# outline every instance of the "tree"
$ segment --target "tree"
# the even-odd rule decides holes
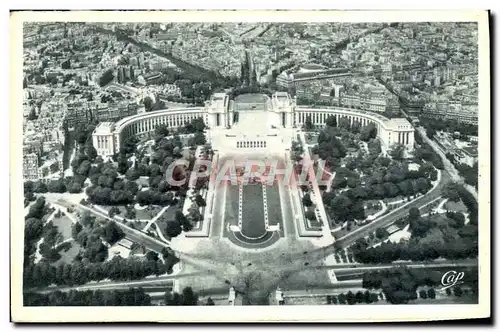
[[[176,220],[168,220],[167,223],[165,231],[166,235],[171,238],[178,236],[182,231],[182,227],[180,223]]]
[[[458,202],[460,199],[459,191],[457,186],[456,184],[452,182],[448,182],[443,189],[443,197],[447,198],[452,201],[454,202]]]
[[[336,116],[330,115],[326,120],[326,122],[325,120],[327,126],[332,127],[337,127],[337,125]]]
[[[36,193],[44,193],[48,192],[48,189],[46,184],[42,182],[38,181],[33,184],[33,192]]]
[[[431,288],[429,289],[427,294],[428,298],[433,299],[435,299],[436,295],[436,293],[434,289],[435,288]]]
[[[204,121],[202,117],[200,117],[193,119],[191,122],[191,124],[195,132],[202,133],[206,127]]]
[[[148,251],[146,254],[146,259],[149,261],[156,261],[154,262],[158,261],[159,257],[158,258],[158,253],[157,253],[153,251]]]
[[[352,291],[349,291],[346,296],[347,304],[352,305],[354,305],[356,302],[356,297]]]
[[[37,240],[42,233],[43,229],[43,221],[37,218],[31,218],[31,217],[26,219],[25,224],[25,239],[27,242],[33,240]]]
[[[33,192],[31,191],[27,191],[24,196],[26,201],[29,202],[34,201],[36,198]]]
[[[364,293],[360,291],[358,291],[355,296],[356,300],[357,303],[361,303],[364,302],[365,298]]]
[[[80,193],[82,189],[80,183],[76,182],[71,182],[68,187],[68,192],[71,193]]]
[[[350,121],[347,117],[343,116],[344,117],[341,117],[338,123],[338,127],[342,129],[349,130],[351,129]]]
[[[120,209],[118,207],[114,206],[112,207],[111,207],[108,213],[108,216],[111,218],[113,218],[115,215],[120,214]]]
[[[332,182],[332,187],[335,189],[341,189],[346,187],[347,183],[347,179],[339,174],[336,174],[336,175]]]
[[[25,193],[29,192],[33,192],[34,190],[34,182],[30,180],[26,181],[25,181],[23,185],[24,191]]]
[[[360,138],[361,140],[367,142],[371,140],[369,139],[373,139],[376,138],[377,133],[377,129],[375,125],[371,123],[366,126],[362,127],[360,131]]]
[[[203,145],[206,144],[206,138],[203,132],[196,132],[194,136],[188,140],[190,141],[187,143],[191,146]]]
[[[78,222],[76,222],[72,227],[72,236],[75,240],[77,237],[77,236],[83,228],[81,224]]]
[[[376,238],[380,239],[384,239],[387,235],[388,237],[388,232],[383,228],[377,228],[375,234]]]
[[[92,144],[87,144],[86,149],[85,147],[85,152],[89,159],[89,160],[94,161],[98,155],[97,152],[97,151],[93,146]],[[93,141],[89,140],[90,143]]]
[[[304,215],[307,218],[305,219],[312,220],[316,220],[316,216],[314,212],[315,211],[311,211],[309,210],[307,211],[306,211]]]
[[[420,210],[418,208],[414,207],[411,207],[409,211],[408,217],[410,221],[414,221],[420,219]]]
[[[165,137],[169,135],[169,130],[167,126],[165,125],[160,125],[155,128],[155,134],[158,136]]]
[[[395,160],[399,160],[397,161],[403,160],[405,147],[403,144],[394,144],[390,152],[391,157]]]
[[[436,131],[435,129],[431,127],[427,127],[426,130],[426,135],[429,139],[433,139],[434,135],[435,137]]]
[[[198,295],[194,293],[193,289],[190,287],[185,287],[182,292],[182,300],[181,304],[186,306],[190,306],[197,305],[198,301]]]
[[[313,205],[313,203],[310,197],[310,195],[311,194],[307,193],[303,196],[302,200],[303,204],[305,207],[309,207]]]
[[[104,227],[103,232],[103,239],[107,242],[111,244],[113,244],[117,242],[122,239],[125,235],[122,229],[113,221],[111,221]]]
[[[310,115],[307,115],[304,123],[304,130],[308,131],[312,130],[314,126],[313,126],[312,122],[311,117]]]
[[[206,202],[205,201],[201,195],[197,194],[195,197],[195,201],[197,205],[197,206],[202,207],[206,206]]]
[[[146,96],[143,100],[143,102],[145,109],[146,112],[151,112],[152,110],[153,102],[151,98],[152,97]]]
[[[372,303],[377,302],[379,301],[379,297],[377,293],[370,293],[370,302],[368,303]]]
[[[438,177],[438,174],[436,170],[432,170],[430,174],[430,180],[432,181],[436,181]]]
[[[364,219],[364,208],[361,200],[353,199],[349,198],[345,192],[333,198],[328,206],[332,216],[335,220],[340,221],[344,221],[358,219]]]
[[[42,196],[37,199],[35,203],[31,205],[28,215],[27,214],[26,219],[31,218],[35,218],[40,219],[44,216],[45,208],[45,197]]]
[[[211,297],[208,297],[207,302],[207,304],[205,305],[210,306],[214,306],[215,304]]]
[[[99,81],[99,86],[102,87],[106,85],[111,82],[114,78],[113,70],[112,69],[108,69],[100,76]]]
[[[431,185],[429,179],[421,177],[416,180],[415,189],[419,192],[423,194],[427,192],[430,189]]]
[[[59,167],[59,162],[55,162],[50,165],[50,169],[51,173],[54,173],[60,170]]]
[[[453,289],[453,294],[458,297],[461,297],[463,295],[463,291],[461,287],[459,286],[455,286]]]
[[[418,238],[422,238],[426,236],[430,230],[436,226],[436,223],[429,219],[419,218],[417,219],[410,219],[410,228],[412,232],[412,236],[416,239]],[[417,251],[418,253],[418,248],[414,248],[416,253]],[[420,247],[420,251],[422,251]]]
[[[164,295],[164,301],[165,305],[181,305],[181,299],[179,294],[166,291]]]
[[[132,288],[123,291],[119,290],[101,290],[91,291],[93,290],[81,291],[73,290],[66,292],[56,291],[44,294],[27,292],[23,295],[24,306],[44,306],[48,305],[53,306],[147,306],[151,305],[151,299],[149,295],[145,293],[143,289],[139,288],[137,289]]]
[[[135,219],[136,217],[136,212],[133,206],[127,205],[126,208],[125,218],[130,219]]]
[[[54,180],[50,181],[47,187],[48,192],[61,193],[62,193],[66,192],[66,188],[67,189],[63,179],[58,179],[60,180]]]
[[[35,108],[33,108],[30,112],[28,116],[28,120],[32,121],[38,119],[38,116],[35,110]]]
[[[83,254],[83,258],[87,258],[91,263],[101,262],[105,261],[108,255],[108,249],[102,242],[99,237],[95,236],[96,235],[92,235],[87,238],[86,245],[84,245],[85,249]],[[76,284],[80,284],[80,281],[75,281]]]

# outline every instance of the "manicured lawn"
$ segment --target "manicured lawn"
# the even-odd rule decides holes
[[[443,208],[446,210],[446,209],[450,211],[463,212],[467,213],[468,211],[464,204],[463,205],[462,201],[455,202],[449,200],[444,204]]]
[[[125,224],[128,226],[138,230],[141,230],[149,223],[145,222],[138,222],[131,220],[130,220]]]
[[[136,219],[142,220],[143,219],[152,219],[156,214],[159,210],[157,212],[155,207],[149,208],[149,207],[143,210],[137,210],[136,208]]]
[[[152,214],[150,210],[147,208],[148,209],[140,210],[135,209],[136,215],[136,219],[141,219],[139,220],[146,219],[150,219],[152,218]]]
[[[172,206],[167,209],[159,219],[171,220],[175,219],[175,215],[177,211],[182,211],[181,207],[177,206]]]
[[[232,225],[238,225],[238,219],[239,201],[238,203],[239,188],[237,185],[233,185],[229,183],[225,185],[227,185],[226,198],[225,205],[224,224],[230,223]]]
[[[62,216],[58,218],[54,218],[52,221],[53,225],[57,227],[60,234],[61,232],[63,239],[64,241],[72,236],[72,230],[71,232],[72,226],[72,222],[68,217],[63,214],[62,215]]]
[[[279,186],[266,186],[267,193],[267,197],[268,217],[269,225],[275,225],[279,222],[283,228],[283,224],[281,212],[281,206],[279,192]]]
[[[235,105],[237,103],[264,103],[269,99],[266,95],[262,94],[254,93],[249,93],[247,94],[242,94],[234,98]]]
[[[266,110],[266,101],[268,97],[264,95],[254,94],[247,94],[238,96],[234,100],[234,111],[247,110]]]
[[[258,184],[251,184],[243,186],[242,223],[242,234],[249,237],[254,238],[261,236],[265,233],[264,211],[262,186]]]

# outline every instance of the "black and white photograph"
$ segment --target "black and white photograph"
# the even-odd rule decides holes
[[[489,32],[487,10],[436,12],[301,12],[108,12],[85,12],[18,12],[11,15],[11,27],[16,30],[11,52],[19,56],[12,60],[15,97],[11,105],[11,295],[13,320],[30,322],[79,321],[257,321],[290,320],[313,321],[322,312],[328,321],[384,321],[489,317],[490,311],[490,131]],[[172,313],[192,313],[183,317]]]

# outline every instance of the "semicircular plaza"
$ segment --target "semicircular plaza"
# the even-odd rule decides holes
[[[240,247],[250,249],[264,249],[269,247],[275,243],[281,238],[279,232],[268,232],[261,238],[257,240],[250,240],[242,236],[240,232],[230,232],[227,237],[230,242]]]
[[[104,122],[99,124],[93,134],[93,143],[99,155],[106,156],[111,156],[119,152],[125,140],[132,136],[142,137],[154,131],[157,126],[164,125],[172,129],[180,127],[196,118],[202,118],[205,124],[211,128],[225,127],[232,125],[234,116],[232,109],[220,112],[216,112],[208,107],[192,107],[161,110],[129,116],[115,123]],[[295,127],[301,127],[309,117],[312,124],[319,127],[325,126],[328,118],[333,115],[339,124],[340,119],[345,118],[351,123],[358,122],[362,125],[374,124],[377,129],[377,135],[380,139],[383,146],[388,147],[395,143],[404,144],[410,151],[414,144],[414,128],[406,119],[400,118],[389,119],[379,114],[368,111],[335,107],[329,108],[325,107],[315,108],[304,106],[294,107],[291,118],[282,117],[284,123],[288,118]],[[226,140],[225,144],[228,148],[253,147],[257,145],[252,142],[238,142],[234,140]]]
[[[289,152],[292,141],[297,138],[299,128],[309,122],[316,127],[323,127],[333,116],[338,124],[347,120],[350,124],[356,123],[361,126],[374,125],[383,149],[387,149],[394,144],[402,144],[410,152],[414,147],[414,129],[408,120],[401,118],[387,118],[375,112],[337,107],[296,106],[296,99],[284,92],[276,92],[271,96],[260,94],[248,94],[231,99],[227,93],[216,93],[206,102],[204,107],[190,107],[160,110],[126,117],[115,123],[107,122],[100,123],[92,133],[93,144],[100,156],[109,158],[120,152],[126,140],[131,137],[143,138],[153,132],[159,126],[163,125],[170,129],[180,128],[195,119],[201,118],[206,126],[205,132],[207,143],[212,145],[215,161],[227,157],[256,155],[262,159],[278,157],[285,161],[289,161]],[[290,236],[283,233],[283,226],[289,219],[300,224],[301,212],[297,208],[300,204],[295,188],[290,195],[283,194],[288,191],[283,188],[283,184],[265,187],[260,184],[254,184],[241,189],[241,207],[235,206],[226,211],[241,219],[234,218],[229,223],[227,218],[229,214],[212,219],[215,210],[224,211],[236,195],[231,196],[229,200],[220,198],[225,195],[210,189],[203,223],[215,223],[229,227],[215,227],[222,234],[231,233],[228,237],[231,242],[239,245],[263,248],[283,237]],[[222,202],[223,206],[216,209],[214,202]],[[250,207],[246,202],[257,202]]]

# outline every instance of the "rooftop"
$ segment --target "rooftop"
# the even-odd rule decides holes
[[[214,93],[213,96],[213,100],[220,100],[225,99],[223,98],[227,95],[224,93]]]
[[[387,125],[393,129],[406,129],[410,130],[414,128],[413,127],[409,121],[405,118],[391,118],[387,123]]]
[[[162,75],[160,74],[162,73],[156,72],[150,72],[152,73],[148,73],[143,75],[144,79],[149,79],[154,78]]]
[[[241,94],[234,98],[235,103],[265,103],[269,98],[268,96],[264,94],[259,94],[249,93],[247,94]]]
[[[462,150],[467,154],[470,156],[477,157],[478,155],[477,147],[471,146],[469,147],[464,147]]]
[[[286,92],[279,91],[274,93],[276,96],[277,97],[288,97],[288,93]]]
[[[99,134],[108,134],[113,131],[114,127],[114,123],[112,122],[102,122],[95,128],[94,133]]]

